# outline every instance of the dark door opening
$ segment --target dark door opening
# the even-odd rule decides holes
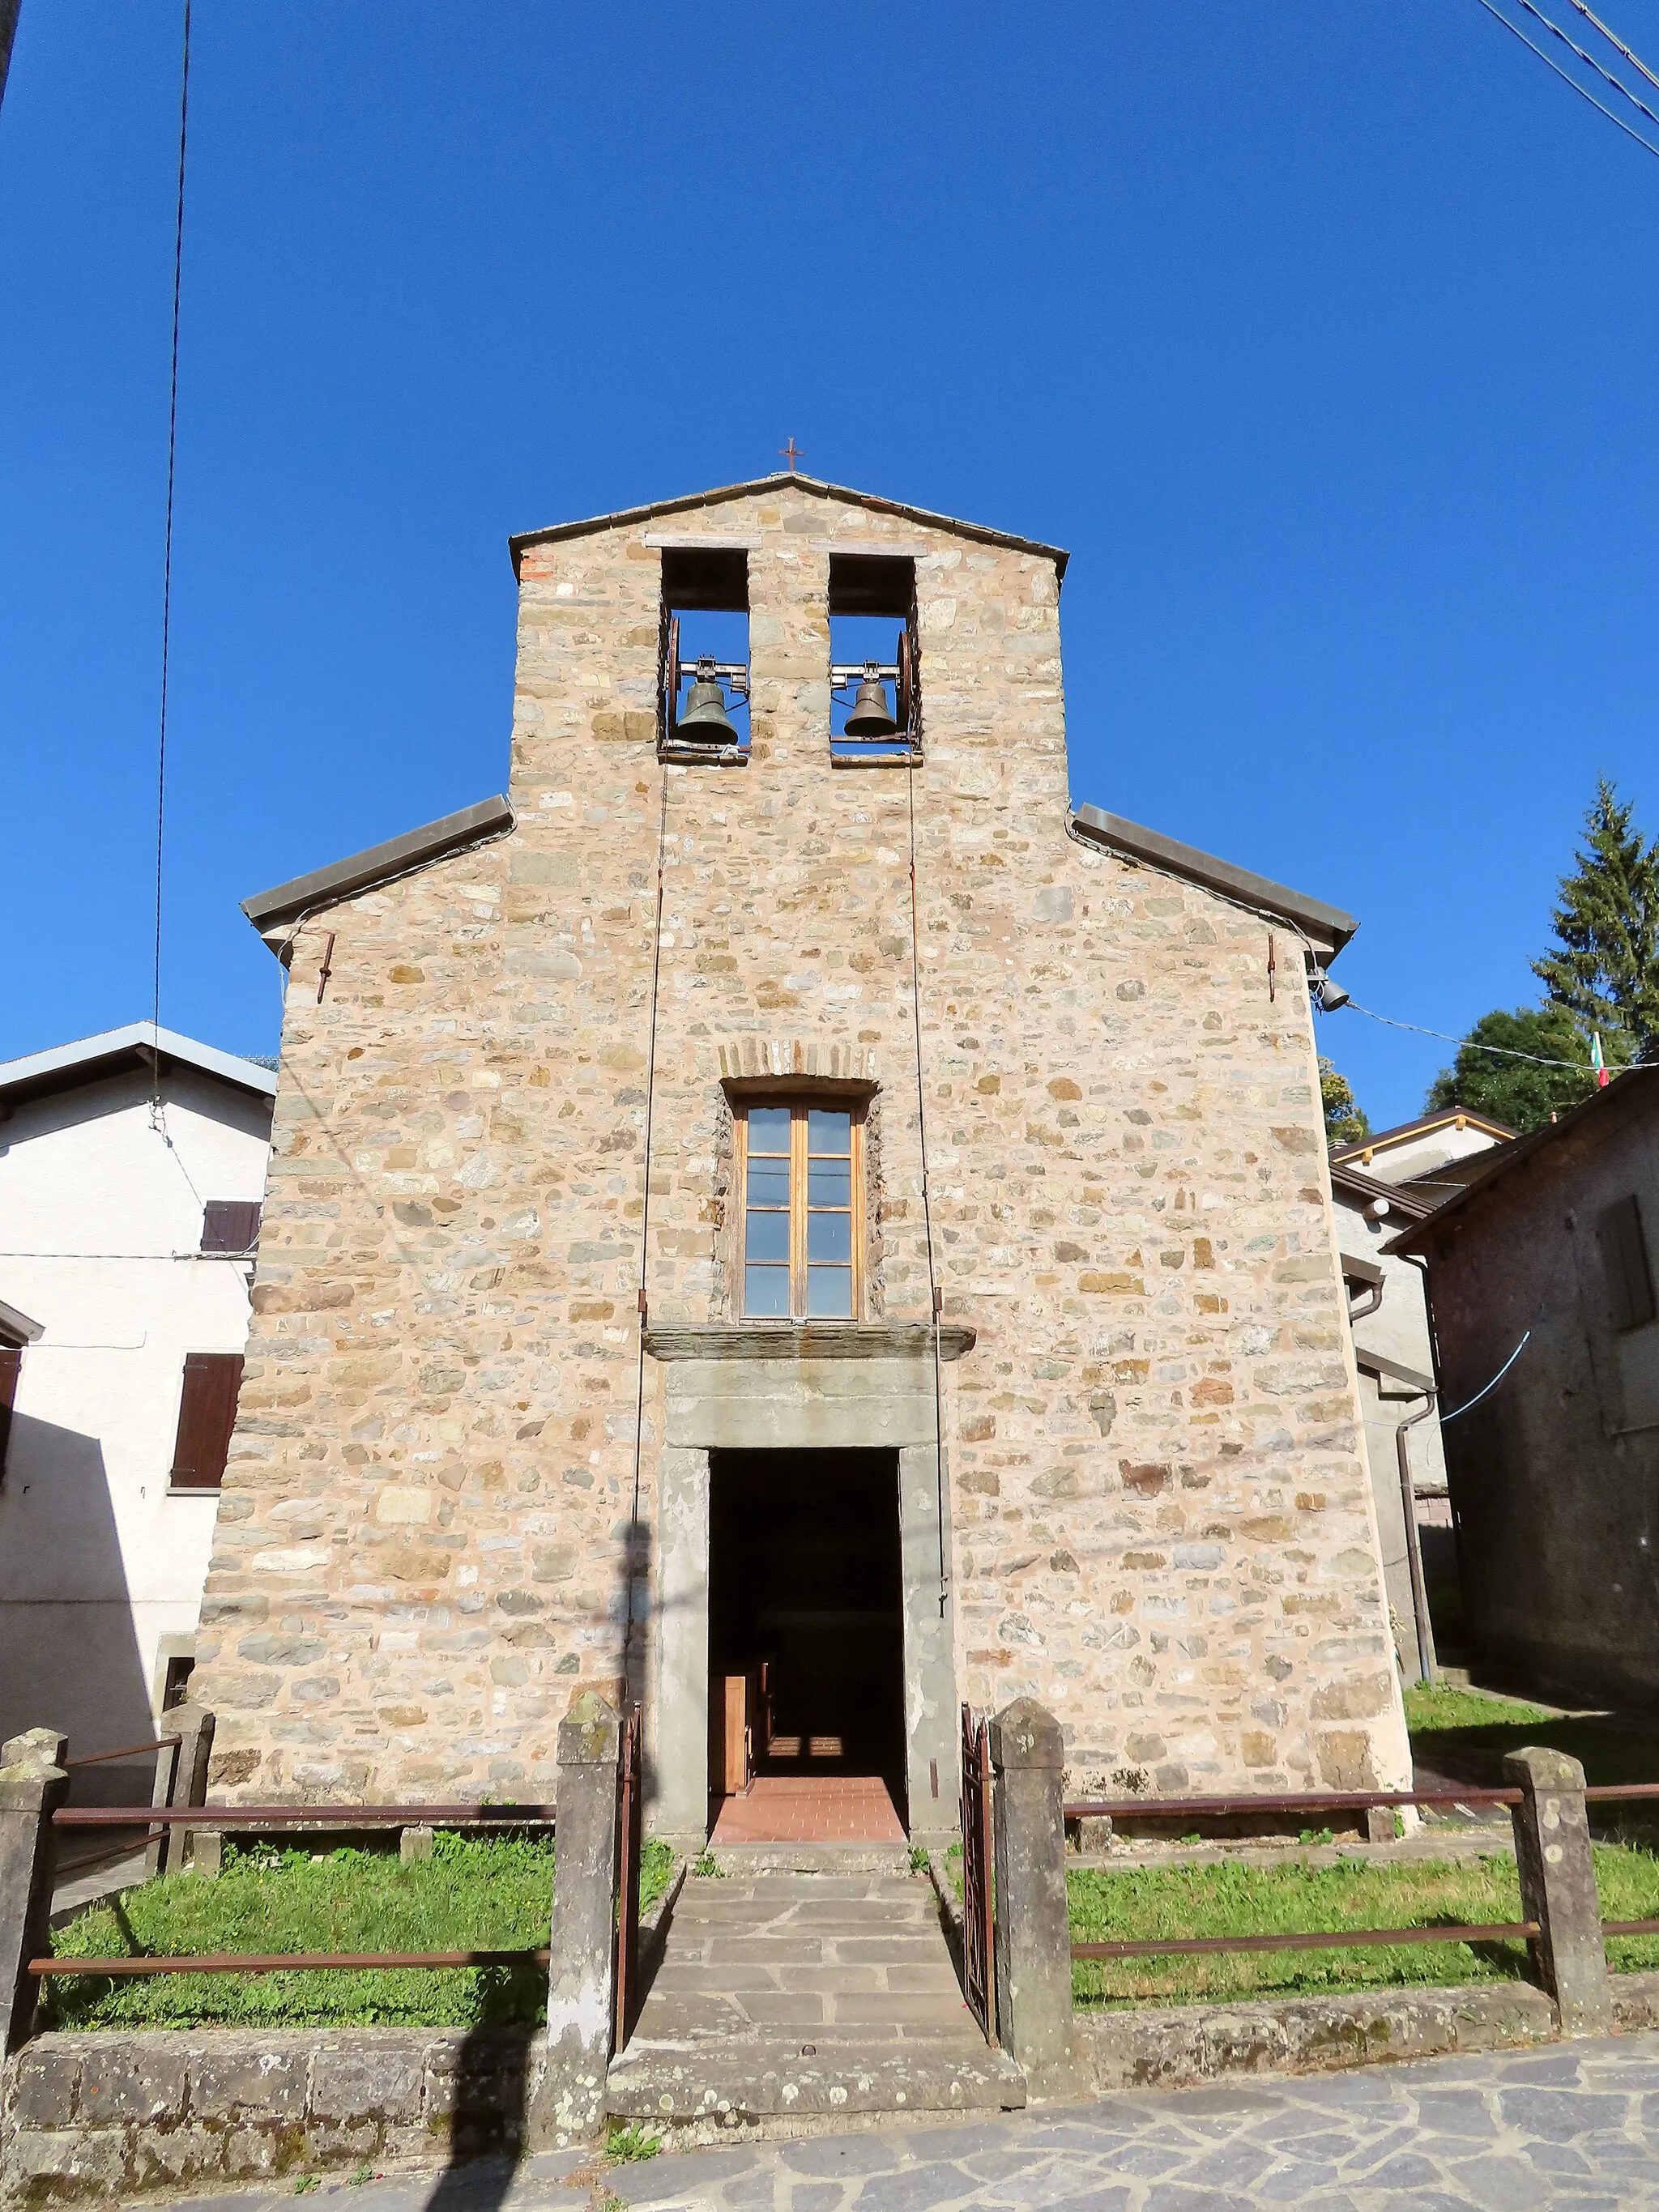
[[[903,1644],[897,1454],[891,1450],[719,1452],[711,1455],[710,1620],[711,1811],[718,1816],[722,1799],[773,1778],[879,1778],[899,1822],[905,1818]]]

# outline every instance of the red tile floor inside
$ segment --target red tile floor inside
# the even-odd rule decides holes
[[[724,1799],[710,1841],[716,1846],[769,1843],[904,1843],[905,1832],[884,1781],[878,1777],[817,1776],[757,1776],[747,1795]]]

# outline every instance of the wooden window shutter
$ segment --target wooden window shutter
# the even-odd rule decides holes
[[[1656,1309],[1638,1200],[1632,1194],[1603,1209],[1597,1218],[1597,1232],[1608,1290],[1612,1324],[1615,1330],[1628,1330],[1652,1321]]]
[[[0,1346],[0,1479],[3,1479],[13,1408],[21,1371],[21,1349],[15,1346]]]
[[[241,1354],[190,1353],[185,1358],[175,1452],[169,1483],[174,1489],[216,1490],[220,1487],[234,1424],[244,1362]]]
[[[259,1201],[212,1200],[205,1202],[200,1249],[204,1253],[240,1254],[252,1250],[258,1237],[262,1208]]]

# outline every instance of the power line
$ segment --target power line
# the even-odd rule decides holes
[[[1420,1025],[1384,1016],[1350,998],[1346,1002],[1344,1010],[1356,1012],[1382,1024],[1456,1045],[1460,1048],[1527,1061],[1532,1064],[1570,1069],[1586,1074],[1595,1073],[1593,1062],[1561,1060],[1486,1044],[1470,1036],[1459,1037]],[[1659,1063],[1637,1061],[1607,1071],[1609,1075],[1620,1074]]]
[[[1571,4],[1650,83],[1659,88],[1659,76],[1584,3],[1584,0],[1571,0]]]
[[[1651,121],[1659,124],[1659,115],[1648,106],[1617,76],[1605,69],[1589,52],[1577,45],[1565,31],[1546,16],[1532,0],[1518,0],[1518,4],[1571,51],[1611,88],[1618,92]]]
[[[1567,72],[1493,4],[1493,0],[1479,0],[1479,3],[1542,61],[1571,88],[1649,152],[1659,159],[1659,148],[1627,124]]]
[[[175,489],[182,262],[185,212],[191,0],[184,0],[180,103],[172,315],[170,380],[157,763],[153,995],[153,1020],[160,1026],[167,739],[170,665],[170,621]],[[160,1108],[159,1059],[155,1064],[155,1105]]]

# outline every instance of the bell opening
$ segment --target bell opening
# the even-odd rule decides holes
[[[670,601],[667,629],[678,649],[676,670],[665,672],[665,688],[672,691],[672,711],[665,715],[665,741],[678,754],[726,758],[747,752],[750,738],[747,610],[728,607],[676,609]]]
[[[875,750],[902,750],[908,741],[901,719],[899,671],[905,624],[885,613],[838,614],[832,605],[830,621],[831,698],[830,741],[833,754],[849,757]]]

